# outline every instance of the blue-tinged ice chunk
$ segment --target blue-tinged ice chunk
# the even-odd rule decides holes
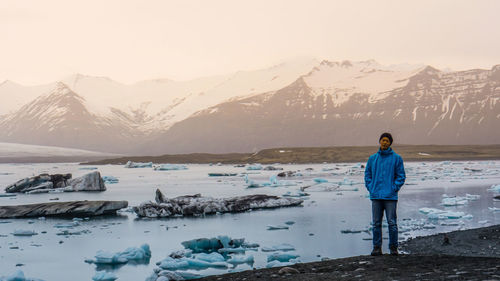
[[[12,234],[15,236],[30,236],[37,235],[37,233],[35,231],[31,230],[15,230]]]
[[[158,264],[157,264],[161,269],[174,270],[180,269],[187,268],[189,267],[189,263],[184,259],[186,258],[174,259],[170,257],[168,257],[164,259]]]
[[[313,181],[317,183],[325,183],[329,181],[327,179],[319,178],[314,178]]]
[[[496,185],[493,185],[490,187],[491,188],[487,190],[492,191],[500,193],[500,184]]]
[[[257,248],[261,246],[257,243],[252,243],[244,242],[241,246],[245,248]]]
[[[295,247],[293,245],[285,243],[280,244],[269,247],[263,247],[261,250],[264,252],[284,251],[291,251],[295,250]]]
[[[113,281],[119,278],[113,273],[111,272],[98,271],[100,272],[96,272],[96,273],[92,278],[92,280],[97,281]]]
[[[219,236],[216,238],[202,238],[185,241],[181,243],[186,249],[191,249],[194,253],[205,252],[213,252],[219,249],[224,248],[236,248],[241,246],[244,242],[244,238],[236,239],[232,239],[227,236]]]
[[[177,271],[176,273],[180,275],[180,276],[186,280],[190,280],[197,279],[204,277],[204,275],[194,273],[190,272]]]
[[[293,265],[294,264],[300,262],[300,260],[296,259],[291,259],[290,261],[286,262],[281,262],[277,260],[274,260],[267,263],[266,267],[268,268],[277,267]]]
[[[268,225],[267,228],[267,230],[285,230],[290,228],[287,226],[272,225]]]
[[[195,258],[196,259],[212,263],[213,262],[224,262],[225,260],[225,258],[220,254],[216,252],[213,252],[209,254],[205,253],[201,253],[196,255]]]
[[[488,207],[489,210],[493,212],[500,212],[500,208],[494,207]]]
[[[299,255],[295,253],[285,252],[276,252],[269,255],[268,254],[267,261],[270,262],[275,260],[278,261],[283,262],[287,262],[291,260],[291,259],[295,259],[299,257]]]
[[[468,203],[468,201],[466,198],[460,197],[449,197],[447,198],[443,198],[442,201],[441,205],[446,206],[453,206],[464,205]]]
[[[143,163],[139,162],[136,162],[128,161],[125,165],[124,167],[127,168],[152,168],[153,164],[152,162]]]
[[[248,250],[247,248],[239,247],[235,248],[223,248],[217,250],[219,251],[217,252],[226,254],[229,253],[243,253],[247,250]]]
[[[269,180],[272,185],[278,185],[278,180],[276,175],[272,175]]]
[[[114,184],[119,182],[119,179],[113,176],[103,176],[102,178],[105,184]]]
[[[262,165],[258,164],[254,164],[256,165],[250,165],[246,167],[246,170],[261,170],[263,169]]]
[[[235,265],[240,264],[253,264],[254,262],[254,256],[252,255],[248,255],[250,256],[234,256],[230,259],[227,262],[227,263]]]
[[[162,164],[158,166],[156,166],[155,165],[154,170],[158,170],[162,171],[169,170],[187,170],[188,168],[188,167],[184,165],[170,164]]]
[[[4,276],[0,276],[0,281],[42,281],[44,280],[32,278],[26,278],[23,272],[24,271],[18,270],[17,271],[10,275],[6,277]]]
[[[190,269],[200,269],[213,267],[214,268],[227,268],[227,266],[228,266],[226,262],[208,262],[201,260],[189,258],[182,258],[188,262],[188,265]]]
[[[151,253],[150,248],[148,244],[144,244],[139,247],[132,247],[128,248],[122,252],[113,253],[102,251],[103,250],[98,251],[95,257],[95,260],[84,260],[88,263],[103,264],[122,264],[126,263],[130,261],[134,261],[140,263],[149,263],[149,259],[151,258]]]

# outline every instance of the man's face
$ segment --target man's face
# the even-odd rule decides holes
[[[383,137],[380,141],[380,148],[383,150],[387,150],[389,148],[391,144],[389,138],[385,137]]]

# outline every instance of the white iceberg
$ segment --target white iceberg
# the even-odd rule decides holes
[[[139,162],[136,162],[128,161],[125,165],[124,167],[127,168],[152,168],[153,164],[152,162],[143,163]]]
[[[109,265],[118,264],[123,264],[132,261],[139,263],[149,263],[149,259],[151,258],[151,252],[150,248],[148,244],[144,244],[139,247],[132,247],[128,248],[122,252],[112,253],[99,250],[96,255],[94,260],[88,259],[84,261],[88,263],[103,264],[111,264]]]
[[[97,281],[113,281],[119,278],[113,273],[111,272],[98,271],[100,272],[96,272],[96,273],[92,278],[92,280]]]
[[[176,170],[187,170],[188,168],[188,167],[184,165],[170,164],[160,164],[162,165],[155,166],[154,169],[155,170],[163,171]]]
[[[2,276],[0,277],[0,281],[42,281],[44,280],[32,278],[26,278],[23,272],[24,271],[18,270],[12,274],[8,276]]]
[[[264,252],[268,252],[283,251],[283,252],[290,251],[294,251],[295,249],[295,247],[293,245],[285,243],[280,244],[269,247],[264,247],[260,250]]]

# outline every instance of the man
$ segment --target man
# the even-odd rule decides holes
[[[402,158],[392,150],[391,146],[393,142],[392,134],[388,133],[384,133],[379,137],[380,148],[378,152],[370,156],[367,163],[365,171],[365,185],[370,194],[370,198],[372,202],[373,245],[372,256],[382,255],[382,223],[384,210],[389,227],[389,247],[391,255],[398,255],[398,231],[396,210],[399,190],[403,186],[406,177]]]

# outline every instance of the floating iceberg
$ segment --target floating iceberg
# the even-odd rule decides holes
[[[15,236],[30,236],[37,235],[37,233],[35,231],[31,230],[15,230],[12,234]]]
[[[97,281],[113,281],[119,278],[113,273],[111,272],[98,271],[100,272],[96,272],[96,273],[92,278],[92,280]]]
[[[284,194],[283,193],[283,197],[305,197],[310,195],[310,194],[300,191],[293,192],[289,191]]]
[[[170,164],[160,164],[162,165],[155,166],[154,169],[155,170],[165,171],[166,170],[187,170],[188,168],[188,167],[184,165]]]
[[[208,176],[211,177],[220,177],[231,176],[235,176],[238,174],[236,173],[208,173]]]
[[[222,235],[215,238],[202,238],[185,241],[181,243],[185,248],[191,250],[195,253],[208,252],[213,252],[223,248],[237,248],[241,246],[244,242],[244,238],[236,239],[231,239],[229,236]]]
[[[137,263],[144,264],[148,264],[151,257],[151,252],[150,248],[148,244],[144,244],[139,247],[132,247],[128,248],[122,252],[112,253],[99,250],[96,255],[94,260],[88,259],[84,261],[88,263],[101,264],[110,264],[108,265],[124,264],[133,261]]]
[[[200,253],[195,256],[195,260],[196,259],[208,262],[221,262],[225,261],[224,257],[220,254],[216,252],[213,252],[208,254],[206,253]]]
[[[119,182],[119,179],[113,176],[104,176],[102,177],[105,184],[114,184]]]
[[[186,196],[182,196],[170,199],[166,198],[158,188],[156,194],[156,203],[150,202],[144,202],[139,206],[133,208],[137,215],[141,217],[169,217],[182,215],[183,216],[198,216],[207,214],[211,214],[231,212],[240,212],[257,209],[273,208],[293,206],[297,206],[302,204],[303,200],[296,198],[286,198],[269,195],[264,195],[260,194],[218,199],[207,197],[203,197],[199,194]]]
[[[458,219],[463,217],[467,215],[463,212],[458,212],[448,211],[432,208],[420,208],[419,211],[427,215],[429,219],[437,219],[435,220],[444,219]]]
[[[239,256],[231,256],[233,257],[226,262],[233,265],[242,264],[253,264],[254,262],[254,257],[253,255],[245,256],[241,256],[237,255]]]
[[[500,212],[500,208],[494,207],[488,207],[489,210],[493,212]]]
[[[269,247],[264,247],[260,250],[264,252],[268,252],[283,251],[283,252],[290,251],[294,251],[295,249],[296,248],[292,245],[284,243],[276,245]]]
[[[319,178],[314,178],[313,181],[317,183],[327,183],[328,181],[327,179]]]
[[[487,190],[492,191],[500,193],[500,184],[496,185],[492,185],[490,189]]]
[[[275,261],[283,262],[287,262],[293,259],[295,259],[299,257],[299,255],[295,253],[285,252],[275,252],[269,255],[268,254],[267,260],[268,262]]]
[[[24,271],[18,270],[16,272],[8,276],[2,276],[0,277],[0,281],[44,281],[40,279],[30,278],[26,278],[23,272]]]
[[[136,162],[128,161],[125,165],[124,167],[127,168],[152,168],[153,164],[152,162],[143,163],[139,162]]]
[[[217,268],[227,268],[228,264],[224,261],[220,262],[210,262],[193,258],[181,257],[183,258],[176,259],[168,257],[156,264],[162,269],[170,270],[187,269],[194,269]]]
[[[246,167],[246,170],[261,170],[263,169],[262,165],[258,164],[254,164],[256,165],[250,165]]]
[[[290,228],[288,226],[284,226],[268,225],[267,228],[267,230],[285,230]]]

